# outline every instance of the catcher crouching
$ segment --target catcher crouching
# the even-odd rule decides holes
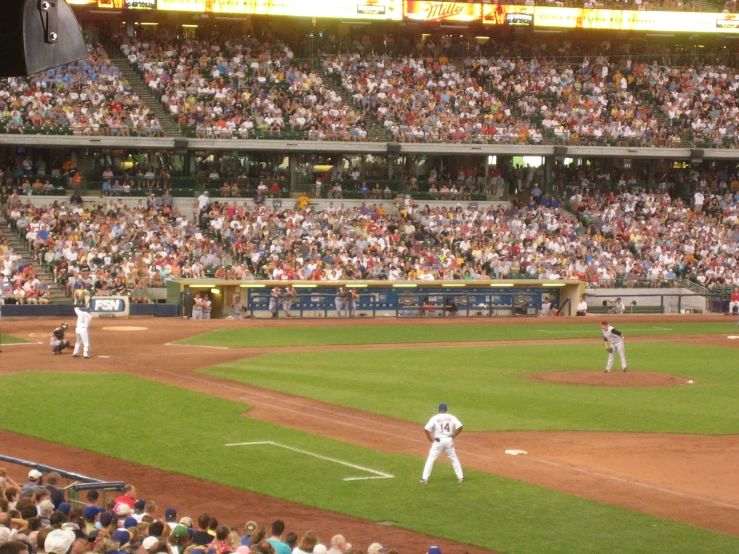
[[[63,350],[70,347],[70,341],[65,338],[65,332],[68,328],[67,323],[62,323],[61,325],[54,329],[50,338],[50,346],[52,347],[52,351],[54,355],[58,355],[62,354]]]

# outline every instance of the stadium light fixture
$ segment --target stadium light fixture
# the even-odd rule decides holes
[[[513,287],[516,285],[513,283],[498,283],[494,284],[491,284],[490,287],[493,288],[498,288],[502,287],[507,288]]]
[[[455,287],[459,288],[461,287],[465,287],[466,285],[462,283],[461,284],[453,283],[446,283],[441,285],[443,286],[441,287]]]
[[[557,288],[559,287],[563,287],[566,285],[563,283],[543,283],[542,286],[545,287],[553,287]]]
[[[293,287],[296,288],[315,288],[319,285],[315,284],[294,284]]]
[[[196,24],[182,24],[181,26],[184,28],[197,28],[200,26]]]
[[[82,31],[73,11],[65,0],[7,0],[2,3],[3,16],[0,20],[0,49],[4,57],[0,61],[0,77],[9,77],[30,75],[55,67],[68,64],[87,57],[88,53]]]
[[[345,286],[348,288],[366,288],[369,286],[366,284],[346,284]]]
[[[393,284],[393,288],[416,288],[418,284],[408,283],[401,283],[397,284]]]
[[[160,24],[156,22],[139,22],[141,23],[136,23],[142,26],[157,26]]]
[[[264,284],[242,284],[241,283],[240,288],[264,288],[267,286]]]
[[[363,21],[341,21],[341,24],[351,25],[360,26],[367,26],[371,25],[371,22]]]
[[[213,294],[220,294],[220,289],[216,288],[211,288],[210,291]]]
[[[215,286],[212,284],[193,284],[188,286],[191,288],[201,288],[205,289],[206,288],[211,288]]]

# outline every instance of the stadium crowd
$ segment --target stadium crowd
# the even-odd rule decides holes
[[[385,36],[381,44],[367,35],[345,40],[341,46],[329,42],[320,54],[320,72],[310,62],[297,60],[287,43],[270,35],[257,39],[247,36],[214,34],[209,38],[176,40],[165,35],[152,39],[119,38],[120,48],[179,124],[191,127],[199,138],[253,138],[262,133],[299,133],[285,136],[315,140],[369,140],[388,136],[372,130],[380,129],[401,142],[506,142],[538,144],[547,140],[571,143],[582,141],[635,141],[639,145],[679,146],[685,130],[704,140],[722,139],[713,146],[730,146],[722,138],[735,139],[735,73],[723,65],[704,63],[707,58],[719,59],[726,52],[706,50],[699,61],[692,52],[623,44],[615,47],[607,40],[577,42],[552,40],[468,42],[456,62],[449,59],[458,44],[445,37],[408,43]]]
[[[686,277],[707,287],[739,285],[737,258],[739,239],[739,189],[729,189],[738,178],[721,175],[730,182],[702,179],[693,202],[671,197],[668,191],[647,192],[623,183],[613,187],[599,187],[584,176],[568,195],[569,208],[579,216],[575,219],[551,196],[543,193],[536,183],[526,186],[529,200],[507,206],[477,207],[473,204],[419,205],[409,196],[397,195],[392,204],[369,200],[351,208],[336,200],[320,211],[311,208],[310,199],[304,194],[293,208],[271,207],[249,200],[211,200],[207,192],[200,195],[189,214],[180,213],[167,194],[140,200],[135,207],[127,207],[121,199],[107,198],[86,206],[59,202],[37,208],[21,197],[6,210],[11,226],[24,236],[39,262],[51,267],[56,280],[73,295],[130,293],[139,301],[146,297],[145,286],[161,286],[170,278],[213,276],[220,279],[249,280],[253,279],[338,281],[351,279],[424,280],[529,278],[586,280],[591,286],[673,286]],[[3,279],[14,287],[20,284],[22,270],[10,264]]]
[[[266,527],[249,520],[239,528],[221,522],[206,513],[192,516],[181,514],[173,507],[161,508],[156,501],[140,499],[134,485],[125,485],[119,495],[104,502],[97,489],[86,492],[86,503],[70,503],[61,488],[61,476],[56,472],[44,474],[35,469],[29,470],[27,482],[21,484],[13,479],[5,469],[0,468],[0,554],[83,554],[87,552],[98,554],[345,554],[397,554],[397,550],[390,549],[375,541],[365,548],[353,547],[342,534],[337,534],[322,543],[316,531],[306,530],[302,535],[286,530],[286,524],[279,518]],[[430,546],[426,554],[442,554],[440,547]]]
[[[354,52],[325,58],[323,64],[326,74],[340,76],[341,84],[361,108],[368,111],[401,142],[495,142],[540,144],[547,138],[566,143],[584,141],[635,141],[642,146],[680,146],[685,130],[697,137],[713,141],[712,146],[725,147],[736,140],[736,103],[734,95],[738,81],[734,71],[724,66],[690,67],[682,65],[660,66],[623,56],[587,55],[574,63],[571,53],[551,59],[545,50],[530,58],[500,55],[469,57],[456,64],[437,58],[411,57],[390,60],[385,56]]]
[[[154,40],[119,38],[121,51],[138,70],[143,80],[159,98],[170,114],[182,125],[195,126],[195,136],[199,138],[253,138],[258,131],[270,132],[295,131],[308,133],[311,140],[334,138],[345,140],[361,140],[367,136],[363,117],[351,104],[347,104],[336,91],[324,85],[322,78],[309,64],[296,62],[291,48],[278,39],[267,37],[259,40],[247,37],[213,35],[209,39],[176,41],[161,37]]]
[[[116,36],[117,45],[182,131],[199,138],[246,138],[273,137],[316,140],[394,140],[408,142],[617,144],[622,142],[634,146],[685,146],[685,140],[713,147],[733,147],[737,134],[736,74],[731,68],[732,51],[713,45],[702,50],[633,43],[612,44],[607,38],[565,39],[489,40],[485,43],[447,36],[409,37],[356,35],[318,42],[316,60],[299,59],[294,55],[295,42],[267,33],[257,39],[248,35],[211,32],[196,38],[179,39],[163,28],[154,38]],[[30,78],[11,78],[0,83],[0,116],[6,132],[68,132],[73,134],[163,136],[161,124],[131,88],[100,46],[91,46],[89,59]]]
[[[101,46],[88,44],[89,57],[78,62],[56,68],[28,77],[13,77],[0,80],[0,123],[5,133],[38,133],[51,134],[59,132],[76,135],[163,136],[163,131],[159,122],[139,96],[132,91],[118,69],[111,61]]]

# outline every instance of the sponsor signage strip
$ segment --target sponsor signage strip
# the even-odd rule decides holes
[[[657,32],[727,33],[736,34],[739,30],[739,14],[623,10],[489,4],[427,0],[68,0],[69,4],[95,6],[100,9],[155,9],[167,11],[225,14],[341,18],[360,20],[399,20],[404,19],[416,21],[482,23],[486,25],[531,26],[537,28],[611,30]]]
[[[647,11],[578,8],[562,8],[542,6],[484,5],[482,11],[482,23],[491,25],[522,24],[525,19],[532,19],[534,27],[545,28],[611,30],[661,32],[736,33],[739,26],[739,14],[675,12]]]

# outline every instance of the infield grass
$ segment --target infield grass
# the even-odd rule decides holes
[[[457,485],[449,464],[437,464],[430,484],[424,488],[417,483],[428,445],[419,443],[419,457],[383,453],[245,418],[245,405],[129,376],[113,374],[55,374],[53,380],[44,379],[42,374],[25,373],[0,376],[1,427],[9,430],[119,458],[374,521],[391,520],[401,527],[506,553],[581,553],[604,552],[635,553],[710,553],[739,551],[739,537],[713,532],[479,472],[467,471],[465,485]],[[357,475],[357,470],[268,446],[225,448],[225,443],[270,440],[396,475],[394,479],[344,482],[343,477]],[[53,419],[29,416],[28,404],[19,398],[42,401],[44,413],[53,414]],[[99,415],[80,420],[81,407],[74,399],[84,398],[84,412]]]
[[[212,346],[235,348],[261,347],[417,343],[494,341],[505,340],[528,340],[594,338],[600,338],[599,318],[592,318],[588,323],[556,324],[494,325],[490,324],[470,325],[414,325],[409,321],[407,325],[305,327],[257,328],[233,328],[216,330],[180,341],[176,344]],[[739,332],[735,322],[707,323],[638,323],[618,324],[615,319],[618,328],[627,336],[652,336],[726,334]]]
[[[30,341],[20,338],[8,335],[2,334],[0,336],[0,345],[11,344],[20,344],[29,343]]]
[[[601,343],[372,350],[277,353],[254,357],[203,370],[207,374],[313,399],[322,400],[395,418],[424,424],[440,401],[449,402],[451,411],[464,422],[465,429],[482,431],[531,430],[572,430],[723,434],[739,434],[739,352],[735,349],[664,342],[626,344],[627,358],[631,370],[644,370],[689,378],[696,382],[692,385],[646,388],[594,387],[549,383],[529,379],[535,373],[567,370],[602,372],[607,358]]]

